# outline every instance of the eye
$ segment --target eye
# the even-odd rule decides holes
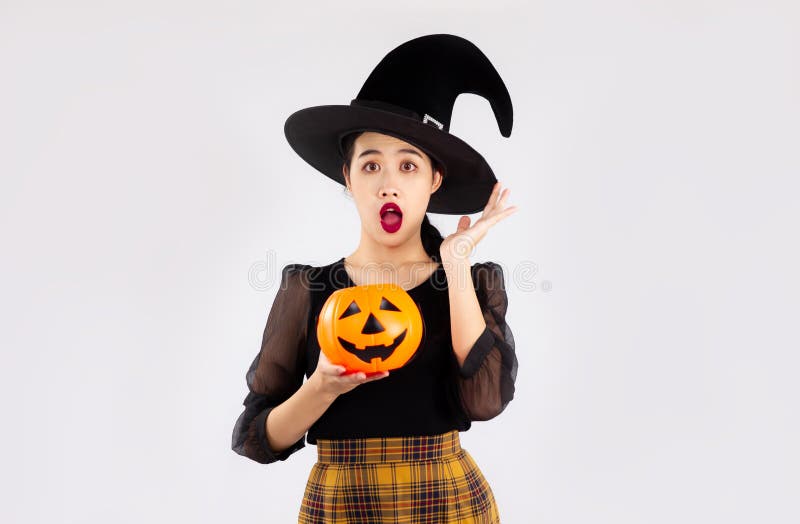
[[[374,165],[377,169],[378,164],[375,162],[372,161],[365,163],[363,167],[365,171],[370,172],[374,172],[374,170],[370,169],[369,170],[369,166]]]
[[[413,168],[416,168],[416,164],[412,162],[408,161],[407,162],[403,162],[402,166],[406,166],[407,165],[413,166]]]

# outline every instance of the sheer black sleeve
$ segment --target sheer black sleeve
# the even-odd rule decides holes
[[[502,267],[492,262],[474,263],[471,270],[477,296],[487,326],[473,345],[459,371],[457,380],[463,409],[470,419],[475,421],[488,420],[495,417],[503,411],[514,395],[518,363],[516,356],[513,335],[505,319],[508,302],[505,286]]]
[[[306,266],[302,264],[289,264],[282,269],[281,283],[269,312],[262,338],[261,348],[246,373],[246,381],[249,391],[243,402],[244,410],[236,421],[232,436],[232,449],[238,454],[264,464],[286,459],[292,454],[305,446],[305,435],[287,449],[276,454],[269,446],[266,436],[266,420],[272,409],[290,397],[302,385],[306,367],[305,356],[305,344],[307,333],[307,317],[310,304],[310,290],[307,280]]]

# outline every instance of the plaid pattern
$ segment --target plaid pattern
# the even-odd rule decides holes
[[[468,452],[460,446],[458,430],[437,435],[408,437],[366,438],[335,440],[317,439],[318,459],[310,473],[301,505],[298,524],[340,523],[376,524],[381,523],[450,523],[495,524],[500,522],[498,509],[492,491],[477,465]]]

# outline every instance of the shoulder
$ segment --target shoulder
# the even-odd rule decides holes
[[[289,263],[284,265],[281,271],[281,276],[283,281],[291,279],[295,279],[304,274],[308,273],[308,271],[312,266],[306,264],[300,263]]]
[[[303,263],[289,263],[284,265],[281,271],[281,287],[285,289],[290,288],[296,289],[301,288],[309,289],[316,288],[321,283],[330,280],[329,276],[336,267],[337,260],[328,264],[318,265]]]
[[[501,290],[505,289],[504,271],[501,265],[493,261],[486,261],[482,262],[477,262],[471,265],[471,271],[474,283],[477,288],[484,291]]]

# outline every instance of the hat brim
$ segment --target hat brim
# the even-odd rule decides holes
[[[437,160],[443,166],[444,174],[441,186],[431,196],[427,212],[443,214],[472,214],[483,210],[497,180],[486,160],[463,140],[430,124],[425,124],[415,119],[380,109],[350,105],[324,105],[301,109],[288,117],[284,126],[284,132],[287,140],[294,151],[311,166],[338,183],[345,185],[342,169],[343,160],[340,145],[342,136],[357,131],[374,131],[390,135],[415,145]]]

